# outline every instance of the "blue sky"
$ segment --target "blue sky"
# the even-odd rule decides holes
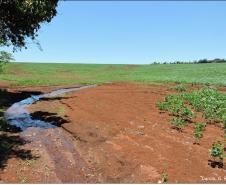
[[[65,2],[59,2],[58,10],[58,14],[50,24],[44,24],[40,29],[38,39],[43,50],[42,52],[35,44],[29,43],[29,49],[20,51],[13,54],[16,61],[27,62],[63,62],[86,63],[115,63],[138,64],[148,64],[156,61],[160,62],[182,60],[191,61],[197,59],[206,58],[210,59],[215,58],[226,58],[226,2],[197,2],[193,1],[187,2],[170,1],[166,2],[157,2],[149,1],[143,2],[133,1],[115,2],[111,1],[93,2],[88,1],[82,2],[75,1]]]

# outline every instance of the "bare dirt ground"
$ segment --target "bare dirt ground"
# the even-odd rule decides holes
[[[121,183],[154,183],[161,182],[163,173],[168,175],[168,182],[175,183],[204,183],[208,182],[217,183],[226,183],[226,174],[225,170],[218,168],[212,168],[208,163],[209,155],[209,150],[213,142],[219,138],[223,137],[223,131],[212,125],[208,125],[199,146],[194,144],[193,131],[193,125],[190,125],[181,132],[171,128],[170,121],[170,116],[166,113],[161,113],[155,106],[157,100],[162,100],[166,94],[176,92],[170,89],[171,85],[143,85],[123,83],[111,84],[101,85],[95,88],[85,89],[78,92],[73,92],[57,98],[40,101],[30,106],[29,110],[33,118],[55,123],[59,128],[42,130],[44,129],[31,128],[19,134],[20,139],[27,141],[22,145],[18,147],[24,151],[29,151],[29,158],[19,157],[15,154],[18,150],[10,155],[5,163],[4,167],[0,168],[0,181],[5,182],[54,183],[66,182]],[[53,89],[45,87],[42,91],[48,92]],[[39,87],[34,91],[40,91]]]

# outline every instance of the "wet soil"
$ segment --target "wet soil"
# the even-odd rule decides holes
[[[201,140],[199,145],[194,144],[193,131],[193,124],[191,124],[181,132],[171,128],[170,122],[171,116],[167,113],[160,112],[155,105],[157,100],[162,100],[166,94],[175,93],[171,88],[171,84],[165,85],[145,85],[122,83],[100,85],[97,87],[69,93],[53,99],[44,99],[28,107],[32,117],[41,120],[51,122],[58,123],[58,128],[45,129],[35,128],[30,128],[19,134],[20,138],[26,141],[24,145],[20,147],[32,154],[32,158],[26,159],[19,158],[13,155],[9,158],[4,168],[0,169],[0,178],[2,182],[27,182],[40,183],[79,182],[83,183],[87,182],[114,183],[154,183],[161,182],[163,173],[168,175],[168,182],[179,183],[204,183],[208,182],[217,183],[225,183],[226,170],[219,168],[213,168],[208,164],[209,156],[209,149],[214,141],[221,139],[223,135],[223,131],[214,125],[208,125]],[[53,90],[47,88],[46,92]]]

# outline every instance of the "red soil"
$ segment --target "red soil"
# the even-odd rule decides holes
[[[168,174],[168,182],[175,183],[204,183],[208,182],[217,183],[225,183],[225,169],[213,168],[208,164],[209,154],[209,150],[213,142],[223,137],[223,131],[217,127],[212,125],[208,125],[200,142],[200,145],[195,145],[193,135],[193,123],[180,132],[171,128],[170,121],[171,117],[166,113],[161,113],[156,107],[156,101],[162,100],[166,94],[175,93],[169,86],[151,85],[144,85],[119,83],[113,84],[102,85],[95,88],[81,90],[80,92],[69,93],[61,98],[47,101],[41,101],[29,107],[29,111],[33,113],[41,110],[43,113],[55,113],[59,117],[65,121],[61,122],[61,127],[56,129],[64,133],[65,137],[70,139],[72,135],[74,140],[70,142],[76,148],[72,150],[63,151],[62,144],[57,144],[57,139],[61,139],[62,135],[58,138],[50,137],[51,146],[42,144],[37,151],[39,158],[35,168],[27,167],[31,170],[26,172],[29,182],[90,182],[113,183],[156,183],[161,181],[163,172]],[[10,165],[17,164],[16,159],[10,159],[6,169],[0,176],[4,182],[16,182],[17,180]],[[75,156],[73,160],[77,161],[72,168],[61,167],[56,168],[56,159],[61,163],[67,160],[65,156],[70,156],[70,151]],[[78,173],[75,169],[76,164],[80,170],[84,167],[84,174],[88,174],[94,178],[89,178],[85,175],[72,179],[73,174]],[[42,180],[45,175],[42,164],[49,164],[48,168],[51,172],[47,181]],[[31,142],[25,145],[33,151],[38,145],[31,138]],[[40,134],[38,138],[48,138],[48,132],[52,133],[51,128],[50,131],[38,132]],[[62,152],[57,159],[49,158],[50,155],[58,155],[59,150]],[[46,116],[35,114],[45,119],[51,119],[50,114],[46,114]],[[40,173],[32,176],[34,170],[39,169]],[[66,181],[63,180],[63,176],[69,176]],[[38,133],[32,130],[27,133]],[[45,155],[45,150],[47,150],[49,155]],[[59,148],[54,150],[55,145]],[[43,150],[42,146],[48,149]]]

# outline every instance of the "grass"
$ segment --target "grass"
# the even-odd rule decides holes
[[[68,84],[66,85],[75,84],[96,84],[108,82],[121,81],[148,83],[154,83],[177,82],[183,83],[206,84],[210,84],[226,86],[226,64],[176,64],[154,65],[124,65],[116,64],[118,65],[96,64],[48,64],[26,63],[11,63],[7,65],[4,73],[0,75],[0,80],[3,80],[11,82],[15,85],[22,86],[55,85]],[[184,89],[179,86],[179,90]]]

